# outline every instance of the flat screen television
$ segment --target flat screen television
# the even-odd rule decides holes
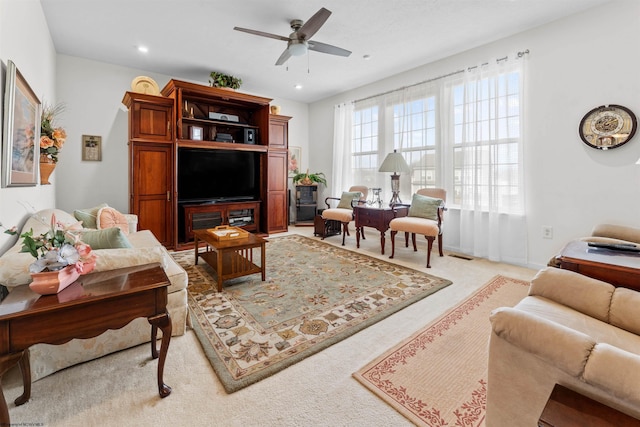
[[[246,201],[259,200],[260,190],[260,153],[248,151],[239,151],[211,149],[178,148],[178,201],[182,203],[189,202],[196,203],[200,202],[205,203],[231,201]]]

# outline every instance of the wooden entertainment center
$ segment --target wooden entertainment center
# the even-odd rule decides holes
[[[126,91],[122,102],[129,108],[129,186],[130,212],[138,215],[139,228],[151,230],[161,243],[168,248],[186,247],[193,243],[193,230],[226,224],[238,226],[255,233],[268,234],[287,231],[288,218],[287,177],[288,123],[291,117],[269,114],[270,99],[218,88],[175,80],[170,80],[158,96]],[[209,150],[216,155],[254,152],[258,159],[255,164],[248,162],[246,167],[258,170],[247,171],[257,177],[256,195],[249,200],[236,200],[232,197],[208,200],[184,200],[179,191],[180,172],[178,158],[181,150]],[[212,181],[210,186],[223,185]]]

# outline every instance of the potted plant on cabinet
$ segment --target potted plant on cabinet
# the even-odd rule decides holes
[[[314,185],[321,184],[326,185],[327,183],[324,173],[320,172],[321,173],[312,173],[310,174],[308,168],[306,173],[299,173],[293,176],[292,179],[294,184],[298,183],[302,185]]]
[[[209,82],[212,87],[236,89],[239,89],[242,83],[241,79],[233,76],[218,72],[214,71],[210,73],[210,78]]]

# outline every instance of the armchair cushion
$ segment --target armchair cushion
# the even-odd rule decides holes
[[[337,208],[343,209],[347,209],[352,210],[352,201],[357,201],[361,199],[362,193],[360,192],[343,192],[339,202],[337,206]]]
[[[392,231],[396,231],[414,233],[418,235],[431,236],[437,236],[439,233],[439,229],[437,221],[429,220],[425,220],[425,218],[408,216],[406,217],[401,217],[392,219],[389,225]]]
[[[353,211],[351,208],[347,209],[339,208],[335,208],[331,209],[325,209],[322,213],[322,218],[326,220],[334,220],[342,222],[340,223],[350,222],[353,218]]]
[[[424,218],[436,221],[438,220],[438,208],[442,206],[444,200],[421,195],[416,193],[413,196],[410,208],[409,207],[408,217],[417,217]]]

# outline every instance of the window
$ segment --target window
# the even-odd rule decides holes
[[[378,169],[381,162],[378,132],[379,109],[377,105],[371,107],[353,111],[353,115],[352,160],[352,168],[353,178],[348,181],[371,187],[374,186]]]
[[[426,96],[409,102],[393,104],[393,138],[394,144],[393,148],[402,153],[412,171],[410,181],[412,195],[418,189],[426,187],[436,187],[438,172],[437,168],[438,142],[438,127],[436,121],[436,96]]]
[[[453,196],[451,203],[467,208],[485,211],[492,210],[504,213],[523,213],[520,172],[521,157],[520,148],[520,79],[518,71],[473,80],[454,85],[451,90],[453,123]]]

